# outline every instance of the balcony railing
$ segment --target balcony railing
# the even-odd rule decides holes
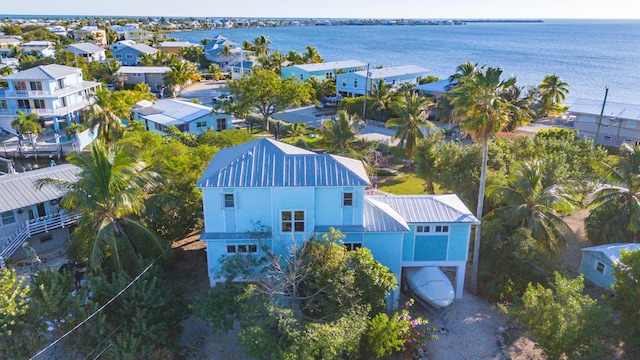
[[[48,91],[40,90],[4,90],[4,97],[11,98],[37,98],[48,97],[53,96],[52,92]]]
[[[64,116],[74,111],[82,109],[92,104],[92,101],[88,99],[84,99],[84,101],[74,104],[73,105],[55,109],[45,108],[36,109],[22,108],[10,108],[6,109],[0,108],[0,116],[17,116],[17,112],[18,110],[22,111],[26,115],[34,113],[40,116]]]
[[[48,232],[51,230],[67,227],[72,224],[78,221],[80,214],[69,214],[60,212],[62,213],[53,214],[27,221],[20,226],[11,236],[0,240],[0,258],[7,259],[29,238],[34,235]]]

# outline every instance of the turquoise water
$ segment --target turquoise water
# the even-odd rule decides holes
[[[353,59],[370,62],[372,66],[393,66],[413,64],[428,68],[433,75],[444,78],[455,72],[457,66],[466,60],[503,68],[505,74],[516,76],[521,86],[537,86],[545,75],[556,74],[571,85],[567,103],[577,98],[603,99],[605,87],[609,87],[608,101],[640,104],[640,20],[546,20],[542,23],[469,23],[463,26],[334,26],[224,29],[207,31],[179,32],[168,35],[183,41],[199,43],[202,38],[212,38],[219,33],[239,43],[265,34],[271,41],[271,50],[304,52],[307,45],[315,46],[327,61]]]

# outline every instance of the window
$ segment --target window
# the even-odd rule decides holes
[[[33,100],[34,104],[34,108],[39,109],[44,109],[46,108],[45,103],[46,102],[42,99],[37,99]]]
[[[207,122],[205,121],[199,121],[197,122],[196,123],[196,127],[199,128],[207,127]]]
[[[234,194],[223,194],[224,202],[224,207],[227,208],[233,208],[235,207]]]
[[[18,102],[18,108],[23,109],[29,109],[30,107],[29,100],[23,99],[19,99]]]
[[[437,225],[439,226],[435,226],[435,232],[438,233],[448,233],[449,231],[449,226],[443,225]]]
[[[358,80],[356,77],[354,80],[354,88],[357,88],[358,86]]]
[[[13,210],[9,211],[8,211],[0,213],[0,225],[7,225],[15,223],[16,221],[15,215]]]
[[[129,59],[133,59],[133,54],[126,54],[126,58]]]
[[[605,135],[603,136],[603,140],[608,141],[612,140],[611,139],[611,136]]]
[[[41,91],[43,90],[42,83],[40,82],[35,82],[31,81],[30,84],[31,90],[36,91]]]
[[[245,254],[257,253],[257,245],[255,244],[244,244],[242,245],[227,245],[227,253],[232,254],[236,253]]]
[[[115,53],[114,58],[119,59],[123,58],[122,57],[122,54],[116,54]]]
[[[304,221],[305,219],[305,215],[304,211],[281,211],[281,226],[282,232],[305,232],[305,225]]]
[[[142,77],[142,74],[137,73],[133,73],[132,76],[135,77]]]
[[[65,88],[65,82],[63,77],[62,79],[58,79],[57,81],[57,85],[58,89],[62,89]]]
[[[430,231],[430,226],[421,225],[416,227],[416,232],[419,233],[429,233]]]
[[[225,118],[219,118],[221,119],[216,119],[216,131],[220,132],[227,129],[227,122]]]
[[[303,78],[303,74],[300,74],[300,80],[305,80]]]
[[[605,264],[599,261],[597,261],[596,264],[596,271],[597,271],[604,274],[605,270]]]
[[[351,192],[347,192],[343,193],[343,206],[353,206],[353,193]]]
[[[0,109],[7,109],[8,107],[7,101],[5,100],[0,100]]]
[[[343,77],[342,80],[342,86],[345,87],[346,87],[346,77]]]
[[[345,247],[347,251],[352,251],[358,249],[362,247],[362,243],[344,243],[344,247]]]
[[[18,82],[14,82],[14,86],[15,90],[19,91],[23,91],[27,90],[26,83],[27,82],[19,81]]]

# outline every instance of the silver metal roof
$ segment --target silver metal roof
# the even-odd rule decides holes
[[[404,195],[366,196],[367,200],[374,200],[388,205],[397,212],[408,223],[467,223],[478,224],[478,220],[456,195],[452,194],[444,195]]]
[[[363,221],[366,231],[373,232],[404,232],[409,231],[409,226],[403,217],[395,210],[387,204],[376,200],[371,197],[365,197],[364,210],[364,217]]]
[[[57,64],[52,64],[48,65],[43,65],[35,67],[2,77],[3,80],[56,80],[74,74],[81,73],[81,69]]]
[[[121,66],[118,71],[119,73],[128,74],[138,74],[142,73],[147,74],[164,74],[171,71],[171,67],[161,66]]]
[[[640,105],[619,103],[606,101],[603,117],[607,118],[612,117],[622,119],[640,120]],[[578,99],[573,102],[568,110],[569,113],[576,114],[586,114],[599,116],[602,110],[603,101],[599,100]]]
[[[67,51],[74,53],[83,54],[88,54],[104,52],[107,51],[103,48],[98,46],[91,43],[73,43],[75,44],[71,44],[67,47]]]
[[[370,183],[362,162],[348,158],[326,154],[318,154],[274,140],[264,138],[218,151],[197,183],[196,187],[275,187],[304,186],[368,186]]]
[[[631,251],[640,250],[640,243],[611,243],[613,244],[608,244],[590,247],[582,248],[581,251],[588,252],[601,252],[605,256],[610,259],[613,264],[618,261],[621,255],[621,250]]]
[[[139,114],[142,117],[153,122],[165,125],[176,125],[188,123],[195,120],[208,115],[212,112],[212,108],[202,105],[190,102],[172,99],[165,99],[156,102],[151,107],[151,109],[140,106],[132,108],[132,111]]]
[[[369,69],[369,79],[383,79],[389,77],[409,75],[422,75],[430,71],[429,70],[418,66],[412,65],[408,65],[406,66],[390,67],[378,69]],[[353,73],[363,77],[367,77],[367,70],[359,71]]]
[[[366,63],[356,60],[344,60],[346,61],[341,61],[327,62],[315,64],[309,64],[293,65],[293,66],[308,72],[319,71],[333,70],[345,68],[358,67],[366,67],[367,65]]]
[[[0,212],[14,210],[56,199],[61,198],[64,194],[58,188],[51,186],[45,186],[40,189],[37,188],[34,182],[39,179],[48,178],[53,178],[71,181],[76,181],[80,168],[70,164],[59,165],[11,175],[0,176]]]

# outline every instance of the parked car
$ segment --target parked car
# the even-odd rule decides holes
[[[229,102],[233,101],[233,95],[229,94],[219,94],[221,95],[214,96],[212,100],[213,103],[215,104],[221,102]]]

